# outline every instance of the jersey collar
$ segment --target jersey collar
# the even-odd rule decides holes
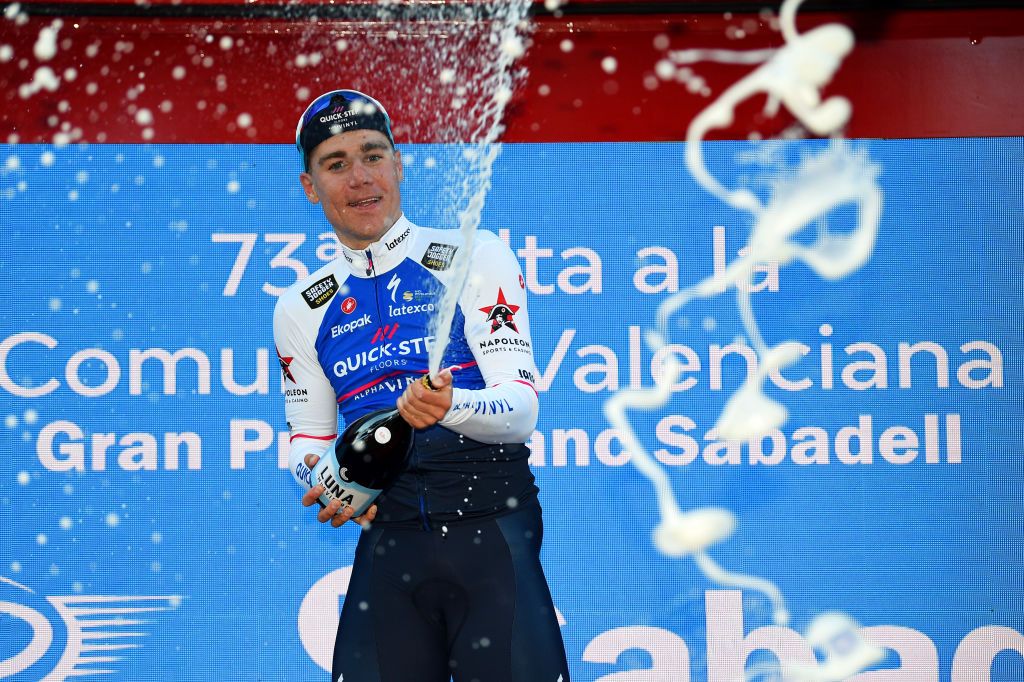
[[[413,240],[413,234],[416,228],[403,214],[395,223],[378,241],[371,244],[367,249],[355,250],[340,244],[342,254],[350,269],[355,276],[365,278],[384,273],[398,265],[404,258]]]

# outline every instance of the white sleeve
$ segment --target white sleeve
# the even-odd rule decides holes
[[[282,371],[282,380],[285,391],[285,411],[290,434],[289,467],[294,478],[307,489],[312,487],[310,473],[303,459],[310,453],[320,456],[333,446],[337,436],[338,412],[335,392],[317,360],[314,342],[316,329],[304,329],[288,310],[290,302],[284,295],[279,300],[274,311],[274,335],[276,348]],[[316,322],[310,319],[307,324]]]
[[[452,407],[440,423],[456,432],[485,443],[523,443],[530,438],[536,426],[539,405],[535,382],[536,368],[533,356],[525,287],[518,261],[506,245],[491,234],[490,238],[475,249],[466,286],[460,301],[465,320],[464,332],[486,386],[478,390],[454,388]]]

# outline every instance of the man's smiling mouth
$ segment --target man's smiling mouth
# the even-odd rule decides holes
[[[349,202],[348,206],[356,208],[364,208],[372,206],[380,202],[382,197],[377,196],[369,198],[351,202]]]

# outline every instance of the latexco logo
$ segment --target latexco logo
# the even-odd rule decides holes
[[[22,622],[1,629],[5,634],[0,644],[0,680],[41,680],[45,682],[62,682],[79,679],[83,676],[101,675],[119,672],[118,665],[142,647],[141,639],[151,633],[144,631],[156,625],[155,613],[177,609],[183,599],[179,596],[94,596],[84,595],[43,597],[27,586],[0,576],[0,621],[10,619]]]

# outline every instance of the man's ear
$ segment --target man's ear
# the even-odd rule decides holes
[[[319,203],[319,199],[314,186],[311,175],[306,172],[302,172],[299,176],[300,181],[309,202],[315,204]]]
[[[397,177],[398,181],[402,181],[404,178],[404,166],[401,159],[401,152],[396,148],[394,153],[396,161],[397,167]]]

